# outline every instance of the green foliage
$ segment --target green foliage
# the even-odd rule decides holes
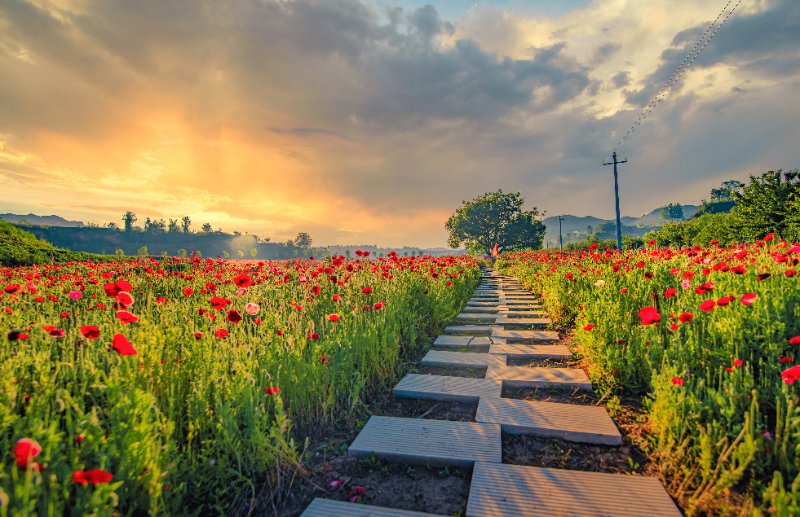
[[[6,221],[0,220],[0,265],[13,266],[55,262],[58,263],[71,260],[108,260],[108,257],[72,251],[56,247],[44,240],[38,239],[30,233],[21,229]]]
[[[124,230],[126,234],[130,234],[133,230],[133,226],[137,219],[136,215],[131,211],[127,211],[123,216]]]
[[[528,211],[522,211],[524,200],[519,193],[505,193],[499,191],[484,194],[470,201],[465,201],[447,221],[446,228],[450,235],[447,243],[454,249],[463,242],[472,253],[489,254],[496,243],[500,252],[524,249],[540,249],[546,229],[540,218],[540,213],[535,207]]]
[[[149,251],[147,246],[141,246],[137,251],[137,255],[141,257],[145,257],[149,255]]]
[[[692,216],[692,218],[698,218],[706,214],[726,213],[732,211],[736,206],[736,202],[732,200],[728,200],[724,201],[720,201],[704,202]]]
[[[730,180],[723,182],[721,186],[717,188],[713,188],[710,193],[712,203],[724,202],[733,200],[734,194],[740,192],[744,185],[742,182],[735,180]]]

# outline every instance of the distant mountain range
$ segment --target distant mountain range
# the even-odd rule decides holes
[[[9,213],[0,214],[0,219],[8,221],[15,224],[24,224],[37,226],[76,227],[82,227],[86,225],[80,221],[71,221],[56,215],[41,216],[33,214],[22,215]]]
[[[585,216],[563,215],[564,219],[561,223],[561,229],[564,243],[584,240],[591,234],[598,230],[602,225],[610,225],[615,226],[615,221],[611,219],[603,219],[591,216]],[[666,221],[660,217],[660,207],[638,217],[622,216],[621,220],[623,227],[623,235],[632,236],[641,236],[649,231],[663,226]],[[549,247],[557,246],[559,238],[559,223],[558,216],[551,216],[542,220],[546,227],[545,242]],[[688,219],[700,208],[694,205],[682,205],[684,220]]]

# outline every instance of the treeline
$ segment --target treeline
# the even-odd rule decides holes
[[[123,217],[123,228],[111,223],[105,227],[92,226],[80,227],[69,227],[19,226],[32,234],[57,246],[83,252],[118,255],[148,255],[189,256],[193,254],[205,257],[218,257],[240,259],[279,259],[309,256],[316,253],[322,255],[326,250],[311,248],[312,238],[306,233],[300,233],[294,241],[290,240],[283,243],[273,243],[253,235],[243,235],[238,232],[230,233],[212,229],[207,222],[198,233],[190,230],[191,219],[184,217],[181,221],[146,220],[144,227],[135,227],[136,216],[129,211]]]

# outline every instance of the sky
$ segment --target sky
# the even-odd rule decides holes
[[[620,199],[623,215],[637,215],[671,202],[697,204],[718,183],[776,169],[800,168],[800,3],[796,0],[743,0],[697,59],[629,139],[617,144],[725,5],[727,0],[544,0],[540,1],[218,0],[2,0],[0,12],[0,212],[51,214],[103,225],[131,209],[140,220],[191,216],[195,230],[204,223],[282,241],[308,231],[316,244],[356,244],[446,246],[445,221],[462,202],[490,191],[521,192],[527,204],[549,215],[566,214],[614,217],[613,182],[610,167],[601,166],[615,148],[628,162],[620,167]]]

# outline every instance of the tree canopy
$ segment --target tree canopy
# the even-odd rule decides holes
[[[539,218],[541,214],[536,207],[523,212],[524,200],[519,193],[505,193],[499,190],[484,194],[470,201],[463,201],[461,205],[447,221],[446,228],[450,234],[448,243],[453,249],[464,243],[469,251],[490,254],[496,243],[500,252],[529,248],[536,249],[541,247],[546,228]]]

